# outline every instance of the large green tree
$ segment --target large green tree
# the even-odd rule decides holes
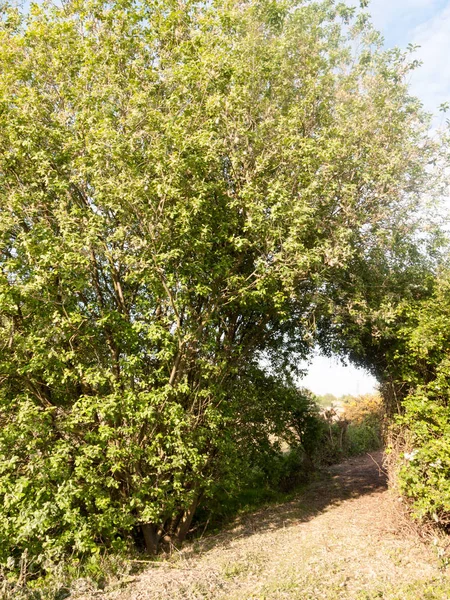
[[[384,51],[366,16],[335,2],[248,1],[72,1],[58,8],[50,4],[32,5],[28,16],[3,5],[0,54],[0,510],[1,559],[26,547],[36,554],[63,550],[96,551],[100,544],[121,545],[132,527],[141,526],[149,551],[155,551],[162,536],[183,539],[200,498],[210,493],[217,477],[234,471],[229,464],[251,426],[249,393],[262,357],[280,369],[287,368],[311,346],[321,295],[352,261],[365,264],[376,250],[382,253],[391,232],[415,209],[427,179],[426,167],[436,152],[418,101],[410,96],[406,81],[413,64],[400,50]],[[258,416],[274,404],[271,385],[258,401]]]

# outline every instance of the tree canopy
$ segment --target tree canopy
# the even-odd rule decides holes
[[[332,331],[324,305],[338,306],[352,282],[384,260],[386,269],[401,261],[408,243],[416,238],[421,196],[431,182],[428,166],[440,150],[428,133],[429,121],[406,84],[415,62],[402,50],[384,50],[366,15],[333,1],[313,2],[224,0],[205,2],[71,0],[60,6],[32,4],[28,15],[4,5],[0,31],[0,456],[0,512],[1,560],[13,550],[96,552],[101,544],[121,547],[132,529],[141,525],[149,551],[155,551],[162,536],[183,539],[200,499],[214,493],[217,478],[237,476],[240,450],[279,427],[286,403],[280,400],[279,387],[313,343],[318,323]],[[275,365],[279,376],[270,378],[262,373],[261,357]],[[351,297],[344,306],[354,315]]]

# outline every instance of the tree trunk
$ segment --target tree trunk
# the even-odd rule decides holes
[[[185,540],[186,536],[189,531],[195,511],[198,505],[201,498],[202,493],[199,493],[194,499],[190,506],[185,511],[181,519],[177,529],[176,536],[177,541],[181,542]]]
[[[345,440],[346,440],[347,431],[349,422],[345,420],[337,422],[340,429],[340,449],[343,450]]]
[[[159,542],[162,535],[158,532],[157,526],[151,523],[140,524],[144,538],[147,553],[152,555],[156,555],[158,551]]]

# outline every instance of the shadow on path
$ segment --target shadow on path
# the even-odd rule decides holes
[[[202,552],[210,550],[218,544],[225,546],[230,544],[237,538],[244,537],[297,525],[311,520],[321,513],[346,501],[366,495],[376,494],[387,490],[387,479],[382,467],[383,456],[381,451],[352,458],[342,463],[329,467],[319,475],[319,479],[308,485],[306,489],[291,501],[254,512],[239,519],[231,528],[213,536],[209,536],[202,540],[195,550]]]

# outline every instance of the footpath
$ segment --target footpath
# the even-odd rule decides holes
[[[227,530],[188,545],[168,561],[156,562],[126,585],[96,596],[104,600],[335,600],[339,599],[368,600],[382,598],[393,600],[450,599],[450,581],[432,544],[425,545],[398,515],[398,500],[388,492],[380,452],[351,459],[330,469],[324,477],[308,486],[304,492],[288,503],[265,509],[244,517]]]

